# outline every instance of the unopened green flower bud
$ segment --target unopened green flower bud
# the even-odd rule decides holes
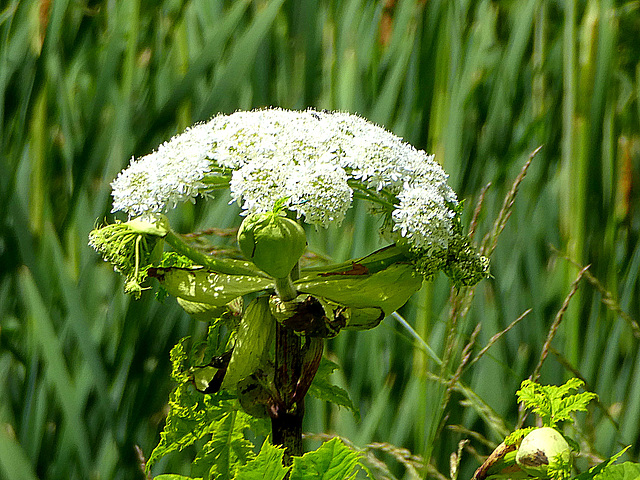
[[[565,468],[570,470],[571,460],[571,449],[569,445],[562,435],[556,430],[550,427],[536,428],[524,437],[516,455],[516,462],[522,470],[530,475],[541,478],[549,478],[550,474],[550,470],[549,466],[553,464],[554,470],[559,470]]]
[[[306,236],[303,228],[296,222],[274,212],[253,214],[246,217],[242,223],[238,232],[238,243],[243,254],[259,268],[274,278],[283,278],[287,277],[302,255],[306,247]]]

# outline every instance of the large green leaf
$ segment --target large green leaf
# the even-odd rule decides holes
[[[205,479],[229,480],[233,478],[238,467],[244,465],[256,456],[253,452],[254,445],[244,437],[244,430],[251,426],[251,417],[243,412],[235,410],[227,412],[211,425],[212,438],[200,450],[193,463],[192,473]]]
[[[301,457],[294,457],[293,467],[291,473],[290,480],[342,480],[354,478],[357,472],[357,467],[361,454],[350,449],[342,442],[337,438],[333,438],[314,451],[307,453]]]
[[[214,396],[204,395],[196,390],[187,383],[183,383],[172,392],[169,402],[170,410],[159,443],[154,449],[147,462],[147,469],[150,469],[153,464],[162,457],[172,452],[182,450],[206,435],[211,433],[218,421],[233,411],[231,401],[216,402]]]
[[[619,465],[612,465],[607,467],[593,477],[596,480],[638,480],[640,477],[640,463],[626,462]]]
[[[234,480],[283,480],[290,468],[283,466],[284,449],[273,445],[267,439],[263,444],[257,457],[238,469]]]
[[[180,383],[170,395],[169,404],[169,412],[164,429],[160,436],[160,441],[151,454],[147,462],[147,471],[160,458],[172,452],[182,450],[211,432],[216,422],[235,409],[234,404],[224,393],[213,395],[204,395],[193,388],[189,381],[189,376],[183,372],[189,367],[189,356],[185,348],[185,338],[171,350],[171,358],[173,365],[172,378]]]
[[[319,367],[308,392],[311,395],[321,400],[332,403],[336,405],[346,407],[352,411],[356,421],[360,421],[360,414],[359,410],[353,403],[347,391],[333,384],[330,380],[330,375],[338,368],[337,364],[323,357]]]

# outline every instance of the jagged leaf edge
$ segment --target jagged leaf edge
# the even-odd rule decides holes
[[[192,388],[187,372],[192,360],[186,349],[186,343],[191,337],[184,337],[173,347],[170,353],[170,358],[172,365],[172,379],[178,383],[170,395],[169,402],[169,412],[159,442],[153,450],[146,464],[146,469],[148,473],[155,462],[166,455],[175,451],[180,451],[197,441],[211,431],[213,422],[235,407],[230,396],[225,392],[220,392],[214,395],[204,395]],[[192,347],[192,356],[195,349],[207,342],[200,342]]]
[[[211,439],[200,448],[192,464],[192,474],[200,475],[204,478],[233,478],[237,469],[255,458],[254,445],[245,437],[244,432],[251,427],[255,419],[241,410],[234,410],[228,412],[213,424],[211,430]]]
[[[631,462],[627,462],[617,465],[612,464],[627,451],[630,447],[629,445],[619,452],[595,466],[591,468],[586,472],[580,474],[573,480],[619,480],[611,475],[614,474],[619,470],[623,470],[629,468],[629,466],[633,466],[638,469],[640,474],[640,464]],[[627,479],[623,476],[620,480],[636,480],[632,477],[631,479]]]
[[[284,448],[272,444],[268,438],[262,444],[260,451],[256,457],[243,466],[238,468],[234,480],[282,480],[292,468],[283,466]]]
[[[360,422],[360,414],[359,410],[353,403],[347,391],[340,387],[333,384],[329,378],[332,373],[339,368],[339,365],[323,357],[317,372],[309,389],[308,393],[318,399],[332,403],[336,405],[348,408],[353,414],[356,421]]]
[[[315,478],[325,480],[333,480],[354,479],[358,471],[356,467],[361,467],[361,460],[362,453],[349,448],[339,438],[333,438],[320,446],[317,450],[305,453],[302,457],[294,457],[290,480],[307,480]]]

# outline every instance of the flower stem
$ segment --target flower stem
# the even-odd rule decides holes
[[[377,192],[364,186],[361,182],[351,180],[347,182],[352,189],[354,198],[364,199],[364,200],[381,205],[385,209],[392,210],[395,208],[394,203],[395,195],[389,193],[384,191]]]

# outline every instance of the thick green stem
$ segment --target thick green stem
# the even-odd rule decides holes
[[[290,276],[284,277],[286,278],[275,279],[275,289],[276,293],[283,301],[287,302],[293,300],[297,295],[297,291],[292,281]]]

